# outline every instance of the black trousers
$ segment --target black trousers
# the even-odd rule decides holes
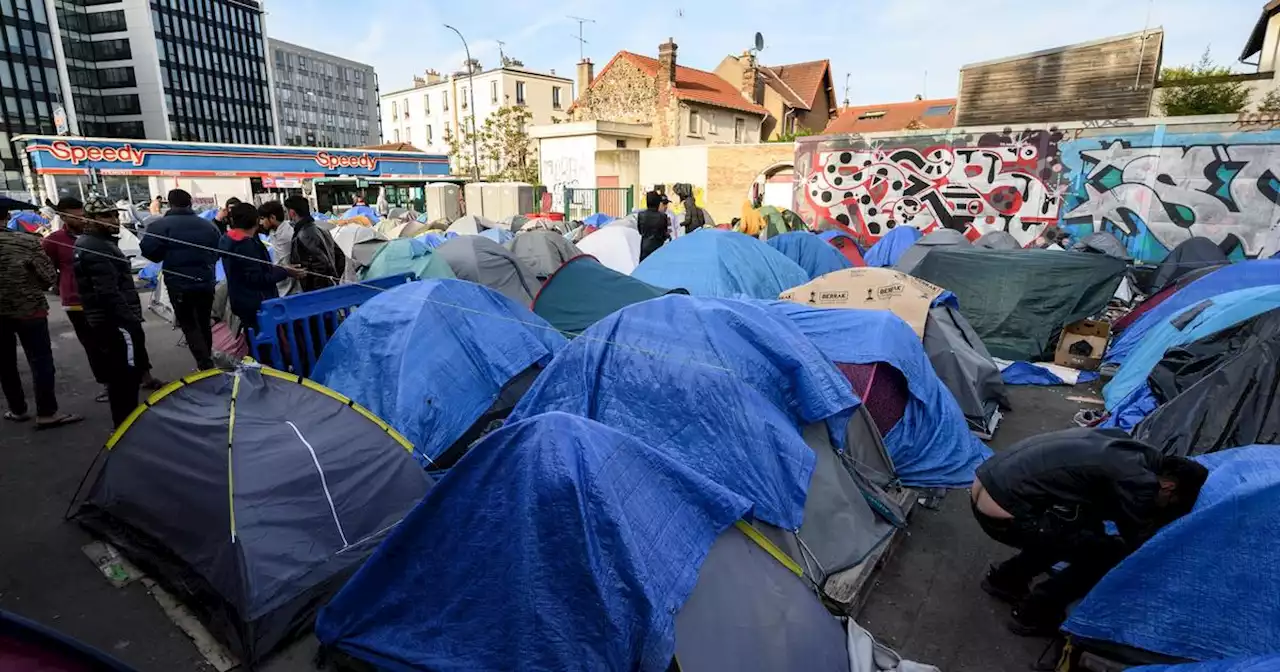
[[[92,375],[97,383],[105,386],[108,381],[105,368],[102,363],[102,358],[92,330],[82,310],[67,310],[66,315],[73,328],[75,335],[85,351]]]
[[[17,359],[17,346],[20,342],[32,374],[37,416],[43,417],[54,416],[58,411],[55,390],[55,369],[47,318],[19,319],[0,317],[0,382],[9,410],[16,415],[27,415],[28,407]]]
[[[1038,515],[999,519],[986,516],[973,505],[973,512],[979,524],[987,535],[996,541],[1020,550],[1018,554],[996,568],[991,578],[993,582],[1007,586],[1026,585],[1061,562],[1069,563],[1066,568],[1037,585],[1030,593],[1027,602],[1037,613],[1063,615],[1070,604],[1084,597],[1098,581],[1127,555],[1128,547],[1120,538],[1107,535],[1102,521],[1081,520],[1069,511],[1052,510]]]
[[[211,315],[215,292],[211,290],[171,290],[169,295],[176,319],[199,370],[215,368],[212,356],[212,319]]]
[[[122,326],[106,325],[93,328],[93,332],[99,346],[99,352],[107,381],[107,391],[113,424],[118,427],[139,404],[139,391],[141,379],[144,372],[139,366],[137,343],[142,330],[140,324],[130,324]]]

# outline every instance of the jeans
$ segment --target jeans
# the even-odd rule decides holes
[[[199,370],[211,369],[215,366],[212,357],[212,319],[211,315],[215,292],[211,290],[170,290],[170,298],[176,319]]]
[[[107,392],[113,425],[118,427],[132,412],[139,405],[139,389],[143,372],[138,366],[136,343],[136,335],[141,332],[141,325],[130,324],[123,327],[112,325],[102,325],[94,328],[94,335],[99,345],[99,351],[107,380]]]
[[[83,311],[79,310],[69,310],[65,313],[74,330],[75,335],[85,351],[92,375],[97,383],[105,386],[108,381],[105,368],[101,361],[102,357],[92,329],[89,325]]]
[[[16,415],[27,415],[28,409],[24,389],[17,361],[17,344],[21,343],[32,374],[37,417],[49,417],[57,414],[58,408],[55,393],[55,369],[47,318],[21,319],[2,317],[0,321],[0,382],[9,410]]]

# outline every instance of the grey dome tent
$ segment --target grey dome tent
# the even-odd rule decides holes
[[[520,233],[507,244],[508,249],[531,270],[541,283],[553,274],[567,261],[581,255],[583,253],[562,235],[553,231],[534,230]]]
[[[436,249],[435,253],[448,262],[457,278],[486,286],[525,306],[530,305],[540,286],[540,282],[531,270],[502,245],[482,236],[461,236],[447,241]]]
[[[1076,241],[1071,247],[1071,251],[1099,253],[1128,262],[1131,258],[1125,245],[1111,233],[1103,231],[1090,234]]]
[[[1205,237],[1195,236],[1177,245],[1159,265],[1152,279],[1151,286],[1146,288],[1147,293],[1155,293],[1172,283],[1179,278],[1195,270],[1206,267],[1226,264],[1231,262],[1214,241]]]
[[[981,236],[974,244],[975,246],[988,249],[1000,249],[1009,250],[1022,249],[1016,238],[1006,231],[992,231]]]
[[[971,244],[963,234],[956,230],[943,228],[933,232],[918,240],[903,253],[894,267],[894,269],[911,275],[928,253],[934,250],[961,246],[970,248]]]
[[[342,396],[306,379],[248,364],[234,371],[209,370],[178,380],[155,393],[115,431],[73,503],[75,519],[97,536],[103,537],[185,603],[230,650],[250,665],[310,626],[316,610],[358,568],[379,543],[432,487],[432,479],[419,467],[406,440],[380,420]]]
[[[498,224],[486,218],[475,215],[467,215],[456,220],[448,227],[447,232],[452,232],[461,235],[477,235],[483,231],[494,228],[498,228]]]

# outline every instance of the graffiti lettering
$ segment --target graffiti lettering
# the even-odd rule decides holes
[[[1126,119],[1103,119],[1099,120],[1085,120],[1082,125],[1086,129],[1120,128],[1133,126],[1132,122]]]
[[[549,185],[549,190],[552,196],[552,210],[562,212],[565,208],[565,189],[579,186],[579,164],[575,156],[556,159],[544,159],[541,163],[540,176],[544,184]]]

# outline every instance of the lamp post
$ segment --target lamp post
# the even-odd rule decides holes
[[[459,30],[451,25],[445,24],[445,27],[455,32],[463,43],[467,61],[466,65],[468,76],[469,100],[471,123],[471,141],[473,152],[473,167],[474,179],[478,182],[480,178],[477,137],[477,129],[475,115],[474,90],[474,83],[473,79],[474,67],[465,38]]]

